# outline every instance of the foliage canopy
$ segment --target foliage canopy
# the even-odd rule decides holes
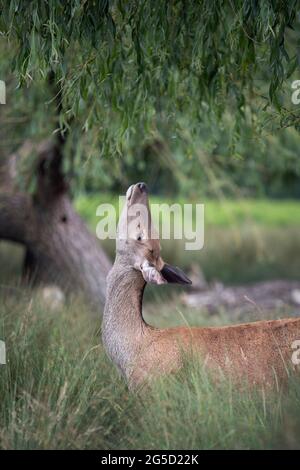
[[[298,1],[217,0],[212,2],[208,0],[186,2],[182,0],[143,0],[137,1],[115,0],[89,1],[81,0],[65,1],[61,0],[28,2],[18,0],[4,1],[0,8],[0,30],[3,38],[14,52],[14,60],[10,62],[20,84],[35,85],[47,82],[50,72],[54,74],[60,101],[59,112],[59,128],[69,127],[71,121],[75,139],[77,129],[79,137],[78,152],[95,153],[101,156],[113,155],[118,157],[148,141],[165,141],[173,152],[172,143],[183,145],[185,156],[194,154],[195,142],[199,141],[200,123],[211,118],[214,123],[228,112],[233,124],[231,128],[233,139],[240,134],[240,122],[243,117],[250,120],[251,126],[258,127],[257,115],[263,116],[266,122],[279,127],[298,126],[300,114],[295,107],[290,105],[290,87],[288,99],[284,95],[285,87],[300,63]],[[82,138],[83,130],[89,135]]]

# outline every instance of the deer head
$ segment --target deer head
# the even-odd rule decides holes
[[[153,226],[149,204],[148,191],[147,185],[141,182],[129,187],[126,194],[126,201],[120,217],[118,228],[116,245],[117,253],[122,262],[136,270],[140,270],[146,282],[156,284],[175,283],[182,284],[191,284],[191,282],[185,274],[178,268],[170,265],[164,262],[160,254],[161,248],[158,234]]]

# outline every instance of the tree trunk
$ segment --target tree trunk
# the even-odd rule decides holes
[[[67,291],[81,289],[96,310],[102,309],[105,300],[106,276],[111,266],[110,262],[96,238],[87,229],[83,221],[74,210],[68,194],[67,187],[61,169],[61,154],[56,144],[46,142],[39,150],[37,170],[37,192],[32,196],[11,190],[6,190],[0,194],[0,238],[21,243],[26,247],[26,252],[24,266],[24,276],[32,282],[54,283]]]

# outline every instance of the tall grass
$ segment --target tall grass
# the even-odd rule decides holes
[[[71,298],[60,310],[53,311],[42,302],[39,292],[25,289],[14,279],[20,272],[22,252],[12,245],[0,245],[0,256],[5,269],[0,269],[0,339],[5,341],[7,350],[7,365],[0,365],[0,447],[6,449],[82,448],[115,449],[145,449],[284,448],[299,448],[300,414],[300,381],[293,382],[287,391],[267,394],[261,390],[239,391],[229,381],[217,386],[193,360],[177,375],[157,381],[152,387],[140,395],[131,393],[106,356],[100,341],[100,320],[91,315],[83,301],[78,297]],[[282,211],[270,213],[265,217],[266,223],[256,221],[254,225],[245,220],[237,228],[221,223],[222,218],[215,209],[215,223],[210,225],[204,249],[199,253],[183,251],[183,246],[169,240],[163,247],[163,257],[185,268],[193,262],[199,263],[207,277],[233,281],[248,280],[266,277],[299,277],[299,257],[300,249],[296,214],[292,206],[285,218],[288,224],[281,228],[279,217]],[[191,325],[222,324],[232,322],[232,316],[221,312],[213,317],[207,317],[204,311],[183,309],[177,296],[162,297],[158,290],[147,289],[146,313],[149,323],[162,327],[187,323]],[[86,211],[81,203],[81,212],[93,227],[96,219],[90,199]],[[113,242],[105,244],[113,253]],[[281,316],[282,312],[273,312],[272,317]],[[261,217],[268,208],[264,206]],[[160,305],[158,317],[157,301]]]
[[[80,297],[72,299],[60,310],[52,311],[44,306],[37,293],[17,289],[13,294],[3,287],[1,291],[2,300],[0,310],[0,338],[6,342],[8,364],[0,366],[0,447],[6,449],[82,448],[115,449],[145,448],[150,449],[272,448],[299,446],[298,438],[300,427],[300,383],[296,382],[285,394],[277,392],[269,396],[259,390],[245,393],[238,390],[228,381],[217,387],[196,362],[192,362],[177,375],[160,380],[150,389],[139,395],[130,393],[113,366],[107,359],[100,342],[100,321],[93,320]]]

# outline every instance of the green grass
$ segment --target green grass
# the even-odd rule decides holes
[[[198,200],[200,201],[185,200],[181,198],[174,200],[155,196],[151,196],[150,201],[154,204],[159,204],[166,203],[171,205],[175,203],[182,205],[189,203],[200,203],[205,205],[205,224],[209,227],[232,227],[232,225],[251,224],[255,224],[270,227],[282,227],[299,226],[300,222],[300,203],[295,200],[248,199],[230,200]],[[77,197],[75,201],[75,206],[84,218],[87,220],[91,227],[95,228],[97,223],[100,219],[96,215],[96,209],[101,204],[108,203],[113,205],[118,213],[119,201],[117,195],[106,193],[101,193],[97,194],[82,194]]]
[[[2,299],[0,313],[0,338],[6,341],[8,363],[0,366],[0,447],[4,449],[88,448],[109,449],[211,449],[288,448],[299,447],[300,415],[300,391],[299,382],[292,385],[285,395],[277,392],[267,397],[261,390],[244,392],[239,391],[229,382],[225,382],[217,387],[196,362],[192,362],[179,374],[157,382],[152,389],[140,396],[129,392],[113,366],[107,359],[100,342],[100,320],[92,319],[87,308],[80,298],[71,299],[61,311],[52,312],[42,304],[38,293],[16,288],[15,293],[2,288],[1,293]],[[190,311],[189,322],[205,325],[208,320],[197,311],[197,320]],[[161,323],[161,319],[156,316],[155,324]]]
[[[0,339],[5,341],[7,350],[7,365],[0,365],[0,447],[6,449],[84,448],[113,449],[200,449],[299,448],[300,416],[300,383],[296,380],[284,394],[279,392],[266,396],[261,390],[242,392],[226,381],[217,387],[196,362],[191,361],[181,373],[158,382],[141,397],[130,392],[104,353],[100,339],[100,318],[95,320],[80,297],[71,298],[61,310],[52,312],[41,300],[40,294],[23,288],[16,278],[19,274],[23,252],[12,244],[0,244],[0,256],[3,267],[0,271]],[[286,202],[285,226],[280,221],[281,204],[272,211],[270,203],[250,204],[252,215],[257,210],[255,224],[243,215],[237,224],[222,225],[217,203],[211,202],[214,223],[208,229],[204,249],[199,253],[183,251],[182,241],[167,241],[163,243],[163,256],[168,260],[187,268],[193,263],[200,263],[207,278],[237,282],[276,277],[299,277],[300,240],[296,213],[297,203]],[[146,317],[151,324],[164,327],[188,323],[192,325],[216,325],[230,323],[232,319],[229,313],[223,311],[211,317],[207,312],[182,307],[176,290],[171,290],[170,295],[164,298],[159,290],[147,289]],[[94,228],[97,222],[94,209],[100,202],[94,197],[80,197],[76,203],[81,213]],[[113,256],[114,242],[108,241],[103,243]],[[267,314],[269,318],[282,316],[282,310]],[[259,222],[259,213],[262,217],[267,212],[264,222]],[[234,211],[239,212],[240,203],[236,202]],[[102,201],[109,201],[104,195]],[[160,305],[158,316],[157,301]]]

